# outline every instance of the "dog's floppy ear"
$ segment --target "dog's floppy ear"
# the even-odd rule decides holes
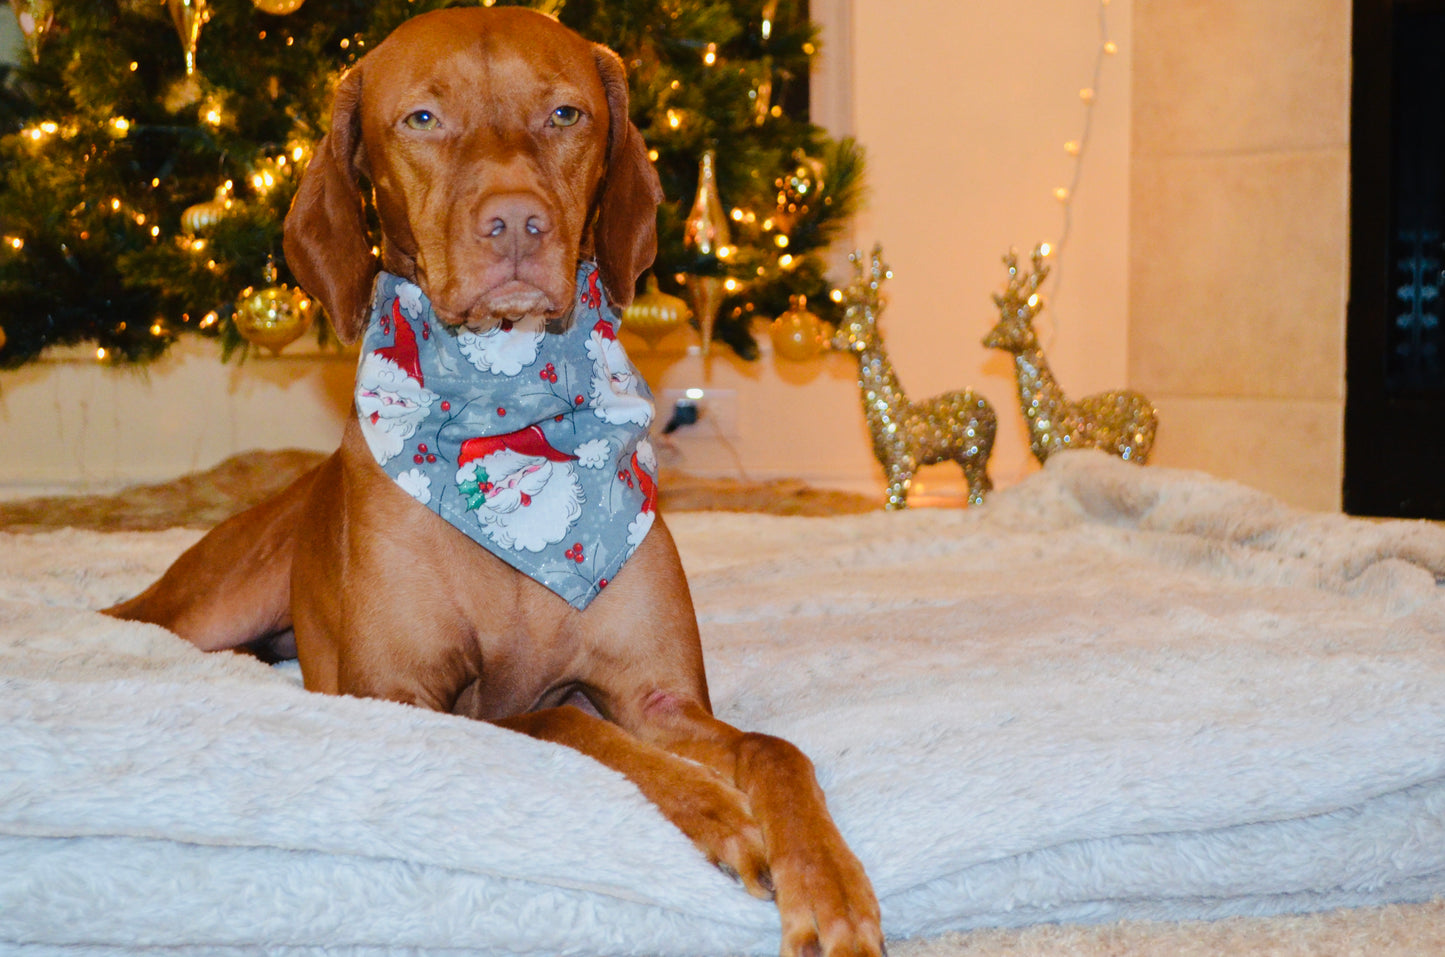
[[[347,345],[357,340],[365,323],[375,276],[379,269],[368,234],[360,182],[361,147],[360,140],[360,112],[362,72],[359,64],[344,75],[336,90],[330,131],[323,137],[303,177],[284,224],[284,251],[287,265],[304,290],[318,299],[328,314],[338,338]]]
[[[606,92],[610,116],[607,168],[599,193],[593,243],[602,281],[611,302],[620,307],[631,303],[638,278],[653,262],[657,247],[656,212],[664,194],[642,137],[629,118],[627,85],[623,64],[617,55],[603,46],[594,47],[595,61]]]

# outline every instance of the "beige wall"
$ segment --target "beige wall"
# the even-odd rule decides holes
[[[1070,241],[1038,330],[1064,390],[1073,396],[1127,385],[1149,393],[1163,413],[1156,462],[1202,468],[1267,489],[1297,503],[1333,509],[1339,504],[1348,148],[1349,4],[1341,0],[1248,4],[1238,0],[1112,0],[1106,11],[1121,52],[1105,61]],[[1064,217],[1051,191],[1073,173],[1061,144],[1083,132],[1079,89],[1090,84],[1101,8],[1091,0],[959,3],[954,0],[813,0],[826,40],[814,94],[818,119],[837,131],[855,133],[869,150],[871,201],[844,247],[881,242],[895,273],[883,329],[903,383],[914,397],[972,385],[996,405],[1002,428],[991,471],[1002,486],[1033,471],[1007,359],[979,345],[996,315],[988,296],[1003,283],[1002,252],[1060,238]],[[251,447],[333,447],[347,406],[351,360],[300,355],[221,366],[202,343],[140,373],[103,369],[83,360],[47,363],[0,376],[0,434],[11,454],[0,461],[0,489],[103,485],[168,477]],[[805,364],[698,356],[681,333],[653,353],[635,340],[628,346],[658,391],[702,385],[718,397],[715,421],[681,433],[666,456],[676,465],[715,475],[798,476],[821,484],[880,490],[848,358],[836,355]],[[948,499],[962,491],[955,469],[926,469],[922,486]]]
[[[1348,209],[1351,4],[1346,0],[1139,0],[1135,5],[1133,162],[1129,317],[1129,380],[1156,400],[1162,420],[1156,463],[1205,469],[1266,490],[1304,506],[1335,511],[1341,505],[1345,322],[1348,279]]]

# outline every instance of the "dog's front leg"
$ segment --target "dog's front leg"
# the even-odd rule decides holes
[[[716,769],[744,793],[761,830],[771,879],[782,920],[783,956],[822,954],[827,957],[877,957],[884,951],[879,906],[863,867],[844,840],[830,816],[811,761],[793,744],[772,736],[741,731],[715,718],[701,703],[685,697],[657,691],[643,699],[639,713],[624,721],[635,733],[669,751]]]
[[[762,835],[747,806],[746,796],[712,769],[641,741],[617,726],[572,706],[552,708],[494,721],[496,725],[577,750],[626,776],[715,865],[738,878],[751,894],[768,900],[772,897]]]

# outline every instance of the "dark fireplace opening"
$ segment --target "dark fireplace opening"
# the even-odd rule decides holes
[[[1445,0],[1356,0],[1354,30],[1354,87],[1352,129],[1351,303],[1348,323],[1344,501],[1346,512],[1371,515],[1445,518]]]

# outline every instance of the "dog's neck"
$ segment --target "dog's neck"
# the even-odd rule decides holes
[[[656,496],[655,459],[646,432],[654,417],[650,392],[616,338],[617,326],[593,263],[579,266],[571,327],[554,333],[540,316],[508,324],[481,334],[442,326],[418,285],[386,272],[378,276],[357,374],[356,405],[362,432],[379,466],[407,493],[502,559],[541,582],[578,608],[585,607],[618,571],[651,527]]]

